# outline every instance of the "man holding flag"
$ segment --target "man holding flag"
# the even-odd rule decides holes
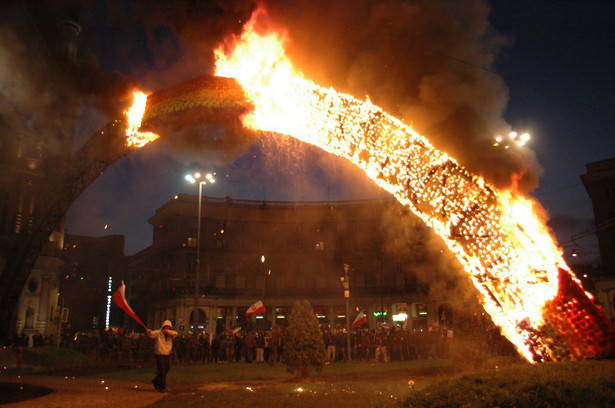
[[[163,394],[166,390],[166,376],[170,368],[170,363],[172,350],[173,340],[178,334],[177,332],[172,330],[172,323],[168,320],[164,321],[160,330],[152,330],[146,327],[127,302],[125,295],[125,285],[123,280],[119,288],[112,297],[113,302],[130,316],[143,327],[150,338],[155,339],[154,347],[157,369],[157,374],[152,382],[157,390]]]
[[[151,381],[159,392],[164,393],[166,389],[166,376],[170,368],[170,363],[172,350],[173,340],[177,335],[178,333],[172,330],[172,325],[169,320],[165,320],[160,330],[151,330],[146,328],[147,335],[155,341],[154,346],[154,351],[156,360],[157,372],[157,376]]]

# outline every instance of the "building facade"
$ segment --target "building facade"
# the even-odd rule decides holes
[[[594,284],[596,299],[611,320],[615,320],[615,158],[585,164],[587,172],[580,177],[591,200],[594,215],[595,231],[599,247],[601,264],[599,268],[599,273],[594,280]]]
[[[12,243],[31,228],[37,205],[44,197],[45,190],[42,185],[46,167],[57,158],[48,155],[44,148],[44,140],[36,135],[20,132],[2,135],[0,150],[0,270],[3,270],[8,258],[12,255],[10,251]],[[51,235],[38,257],[21,293],[11,326],[15,333],[24,333],[30,337],[37,331],[46,336],[51,336],[57,333],[58,325],[58,312],[57,308],[58,292],[58,274],[62,266],[60,255],[63,242],[64,227],[62,222]]]
[[[393,199],[356,201],[318,202],[282,202],[239,200],[224,198],[203,197],[200,241],[197,233],[198,217],[198,196],[180,194],[159,208],[149,221],[153,227],[153,245],[128,260],[132,276],[133,308],[146,316],[148,327],[156,327],[169,318],[181,332],[187,333],[194,328],[195,302],[198,301],[198,326],[208,332],[218,332],[240,326],[265,329],[275,324],[286,325],[293,303],[301,298],[309,300],[320,323],[332,326],[345,326],[347,313],[351,323],[360,310],[368,316],[368,326],[373,328],[382,323],[403,325],[408,317],[408,326],[419,329],[427,328],[428,322],[440,319],[451,321],[450,311],[443,300],[429,299],[427,287],[417,280],[416,271],[430,261],[432,250],[419,244],[409,248],[407,238],[410,233],[413,242],[421,242],[421,235],[430,233],[417,218],[409,216],[404,208]],[[259,299],[266,306],[266,314],[246,316],[246,310]],[[348,313],[346,309],[342,278],[345,274],[347,264],[350,295]],[[199,265],[197,290],[195,279]]]
[[[28,45],[23,53],[17,53],[7,58],[6,75],[11,76],[11,85],[7,89],[15,88],[20,94],[27,95],[31,93],[34,99],[11,98],[12,91],[2,95],[6,102],[0,112],[0,271],[4,271],[10,259],[19,255],[12,252],[16,242],[27,243],[33,248],[38,246],[29,241],[28,235],[36,229],[50,200],[50,193],[57,187],[54,183],[69,159],[73,148],[75,105],[67,102],[68,87],[58,80],[76,66],[78,39],[81,28],[77,23],[67,20],[57,21],[47,36],[41,36],[41,28],[31,15],[27,15],[27,27],[20,26],[20,18],[15,15],[15,21],[25,36],[33,27],[35,35],[25,39]],[[17,334],[25,334],[30,338],[37,331],[49,338],[58,335],[60,310],[58,306],[58,276],[63,264],[60,256],[63,245],[64,224],[63,219],[57,223],[40,251],[23,287],[13,287],[15,280],[4,275],[2,283],[8,291],[20,294],[15,310],[5,310],[11,314],[9,333],[0,333],[0,342]],[[21,61],[22,66],[13,66],[14,61]],[[50,68],[43,76],[40,70]],[[43,77],[48,81],[41,85]]]

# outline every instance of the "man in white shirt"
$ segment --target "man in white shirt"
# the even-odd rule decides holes
[[[177,336],[177,332],[172,330],[172,325],[169,320],[165,320],[160,330],[154,330],[146,329],[147,335],[155,341],[154,346],[154,350],[157,368],[157,375],[152,382],[157,390],[163,394],[166,390],[166,376],[170,368],[170,363],[173,343],[173,339]]]

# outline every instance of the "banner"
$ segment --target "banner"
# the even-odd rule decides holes
[[[125,295],[125,286],[123,280],[119,289],[114,293],[112,297],[112,301],[123,310],[137,322],[147,329],[145,325],[134,312],[126,300]]]
[[[260,300],[255,303],[246,311],[246,315],[259,314],[265,313],[266,310],[262,302]]]
[[[357,316],[351,326],[353,329],[358,327],[362,325],[363,324],[367,323],[367,319],[365,314],[361,311]]]

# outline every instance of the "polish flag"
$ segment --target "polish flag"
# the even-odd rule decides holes
[[[118,290],[114,293],[112,297],[112,301],[123,310],[137,322],[147,329],[145,325],[134,312],[126,300],[125,295],[125,286],[123,280]]]
[[[367,323],[367,319],[365,314],[361,311],[357,316],[351,326],[353,329],[358,327],[362,325],[363,324]]]
[[[246,315],[259,314],[265,313],[266,310],[262,302],[260,300],[255,303],[246,311]]]

